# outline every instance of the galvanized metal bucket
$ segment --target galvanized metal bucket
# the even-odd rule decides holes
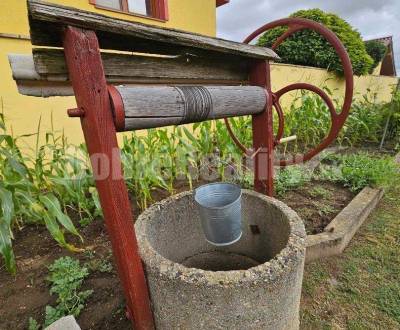
[[[237,185],[229,183],[212,183],[196,188],[194,197],[199,209],[202,227],[206,240],[211,244],[218,246],[226,246],[235,243],[240,239],[242,234],[241,221],[241,188]]]

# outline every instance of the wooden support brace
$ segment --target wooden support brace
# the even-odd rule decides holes
[[[97,38],[95,32],[72,27],[67,27],[64,34],[63,44],[71,82],[75,93],[78,108],[85,112],[81,119],[81,123],[92,164],[93,170],[107,229],[110,237],[119,275],[122,283],[129,312],[133,319],[135,330],[147,330],[154,329],[153,320],[147,286],[142,263],[138,251],[138,247],[133,222],[131,207],[126,186],[123,178],[120,157],[120,151],[117,144],[116,132],[113,120],[111,106]]]
[[[253,149],[255,153],[254,160],[254,190],[272,197],[274,192],[273,189],[273,161],[274,143],[272,115],[272,97],[267,97],[267,101],[264,112],[252,116],[253,139]],[[259,86],[265,88],[267,95],[271,95],[270,66],[268,62],[264,60],[258,60],[254,65],[251,71],[250,78],[250,85]]]

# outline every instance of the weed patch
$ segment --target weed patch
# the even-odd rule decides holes
[[[44,327],[48,326],[62,317],[69,315],[72,315],[78,317],[85,304],[86,299],[94,292],[92,290],[80,291],[83,281],[89,274],[88,269],[79,265],[79,261],[68,257],[62,257],[49,266],[50,275],[49,275],[48,279],[51,283],[50,294],[57,294],[57,305],[54,307],[47,305],[45,309],[45,320]],[[32,317],[29,321],[29,329],[33,329],[38,328],[38,323]]]

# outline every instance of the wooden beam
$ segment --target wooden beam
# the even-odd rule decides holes
[[[95,31],[99,40],[100,48],[158,54],[171,54],[176,55],[189,53],[203,56],[208,58],[217,56],[230,55],[248,58],[270,59],[274,60],[279,59],[275,52],[267,48],[244,44],[205,36],[172,29],[164,29],[150,25],[113,18],[95,13],[58,5],[51,4],[36,0],[29,0],[28,5],[31,36],[32,44],[42,46],[62,47],[61,36],[62,31],[66,25],[75,26]]]
[[[78,107],[84,110],[85,115],[80,119],[87,147],[91,160],[95,180],[104,217],[105,225],[109,235],[118,272],[124,291],[129,313],[134,321],[134,328],[138,330],[154,330],[154,326],[147,285],[142,263],[140,257],[134,228],[132,212],[127,189],[123,176],[120,156],[112,114],[107,86],[96,36],[94,32],[68,27],[65,32],[64,44],[67,62],[75,94]]]
[[[107,79],[113,78],[122,81],[127,78],[127,82],[132,82],[136,79],[143,81],[143,78],[166,79],[183,79],[227,81],[239,81],[245,83],[248,79],[248,68],[247,61],[242,61],[237,58],[233,58],[229,61],[213,58],[209,59],[187,55],[170,56],[166,57],[107,53],[101,53]],[[67,76],[68,73],[65,62],[64,53],[62,50],[50,49],[33,49],[33,55],[34,63],[36,70],[39,75],[60,75]]]
[[[119,54],[103,53],[102,57],[106,75],[107,83],[116,85],[135,84],[213,85],[246,85],[248,81],[246,62],[224,62],[217,59],[207,61],[197,57],[180,57],[160,58]],[[34,50],[34,56],[30,55],[9,54],[9,60],[14,78],[21,94],[40,97],[61,96],[72,96],[73,92],[68,77],[64,56],[61,50],[43,50]]]
[[[273,123],[273,114],[272,112],[273,100],[270,96],[267,100],[264,111],[259,114],[252,116],[253,143],[254,159],[254,188],[256,191],[267,195],[273,198],[274,190],[274,184],[273,180],[274,170],[274,146]],[[272,95],[270,76],[270,67],[268,62],[264,61],[258,61],[254,63],[250,77],[250,82],[252,85],[261,87],[266,90],[268,95]]]

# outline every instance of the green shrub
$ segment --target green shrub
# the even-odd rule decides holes
[[[374,62],[369,71],[369,73],[373,73],[374,69],[377,67],[384,57],[386,53],[387,49],[387,48],[382,42],[375,40],[365,41],[366,52],[370,55]]]
[[[328,155],[322,162],[318,169],[317,179],[342,183],[352,191],[357,192],[367,186],[382,188],[385,188],[391,186],[395,177],[399,177],[400,173],[400,169],[392,157],[388,156],[384,157],[380,157],[364,152],[358,152],[360,153],[346,155],[334,154]]]
[[[323,165],[319,167],[319,171],[317,177],[318,179],[323,181],[338,182],[343,182],[343,175],[341,170],[340,167]]]
[[[312,66],[326,69],[342,75],[343,69],[340,60],[335,51],[325,39],[314,31],[304,30],[295,33],[285,41],[277,48],[277,52],[285,63]],[[359,32],[352,28],[351,25],[336,15],[331,13],[326,13],[319,9],[312,9],[308,10],[301,10],[294,13],[289,17],[298,17],[310,19],[323,24],[334,32],[342,42],[346,48],[351,60],[353,66],[353,70],[356,75],[363,75],[369,72],[373,64],[373,60],[368,54]],[[268,31],[260,37],[258,44],[264,46],[271,47],[277,38],[285,32],[287,28],[283,27],[279,27]]]

